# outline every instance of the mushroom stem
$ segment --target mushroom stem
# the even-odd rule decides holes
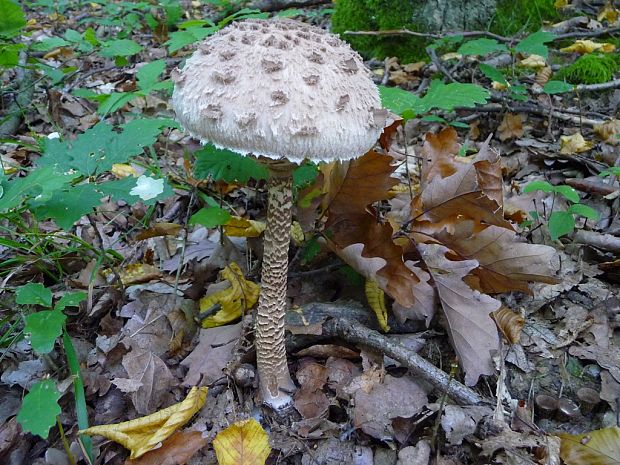
[[[267,223],[264,240],[264,249],[261,280],[261,290],[256,321],[256,342],[257,364],[261,395],[264,403],[277,411],[285,408],[293,402],[290,393],[296,389],[288,370],[285,345],[285,327],[288,257],[292,211],[292,164],[287,163],[278,165],[270,165],[270,178],[268,182],[268,202]]]

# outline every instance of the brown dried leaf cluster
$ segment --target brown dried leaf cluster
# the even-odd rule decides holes
[[[446,129],[437,134],[428,134],[422,152],[420,191],[412,200],[410,217],[395,231],[390,223],[383,221],[376,203],[388,199],[390,189],[398,182],[391,176],[395,168],[391,157],[372,151],[356,161],[336,165],[324,171],[325,186],[322,204],[325,219],[323,235],[329,247],[347,263],[368,279],[373,279],[394,301],[393,311],[399,320],[424,318],[429,323],[439,302],[454,347],[465,371],[466,383],[475,384],[481,374],[490,374],[493,370],[491,355],[499,343],[496,325],[489,314],[500,309],[500,302],[489,295],[512,291],[530,292],[528,282],[556,283],[557,260],[554,249],[543,245],[528,244],[517,235],[503,211],[503,186],[500,156],[490,148],[488,139],[472,159],[457,156],[460,148],[454,129]],[[514,136],[514,127],[508,131]]]

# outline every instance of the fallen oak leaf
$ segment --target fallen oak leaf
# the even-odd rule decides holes
[[[523,136],[524,132],[523,123],[523,116],[520,114],[516,114],[506,113],[501,123],[498,128],[498,133],[499,137],[502,142],[511,139],[517,139]]]
[[[208,388],[204,387],[193,387],[185,399],[181,402],[147,416],[116,424],[94,426],[78,432],[89,436],[100,435],[118,443],[131,451],[130,458],[135,459],[152,450],[186,423],[202,408],[206,400]]]
[[[594,145],[590,142],[585,140],[583,136],[579,133],[567,136],[561,136],[560,141],[560,153],[563,154],[568,155],[585,152],[591,150]]]
[[[465,383],[470,386],[475,385],[480,375],[489,375],[493,373],[492,353],[499,348],[499,340],[498,333],[493,321],[488,314],[500,308],[501,303],[487,295],[471,289],[462,279],[472,270],[478,266],[478,262],[474,260],[458,261],[447,260],[446,253],[450,251],[444,246],[433,244],[417,244],[419,249],[437,288],[440,302],[446,319],[448,332],[454,348],[465,373]]]
[[[254,418],[241,421],[234,423],[223,431],[219,432],[213,442],[219,465],[264,465],[265,462],[271,451],[268,440],[268,435],[261,426]]]
[[[620,461],[620,427],[610,427],[583,434],[573,435],[565,433],[559,435],[561,439],[560,456],[567,465],[617,465]]]

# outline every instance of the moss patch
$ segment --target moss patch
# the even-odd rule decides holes
[[[620,58],[615,54],[588,54],[580,57],[572,64],[563,68],[555,75],[554,79],[564,79],[573,84],[594,84],[607,82],[613,79],[615,73],[620,67]]]
[[[406,28],[415,31],[428,31],[428,26],[422,22],[428,11],[424,10],[424,15],[420,16],[426,2],[419,0],[338,0],[335,4],[335,9],[332,19],[332,30],[348,42],[366,58],[374,57],[382,59],[388,56],[396,56],[404,63],[428,59],[425,49],[431,41],[420,38],[401,36],[362,36],[344,35],[344,31],[383,30]],[[554,6],[554,0],[499,0],[497,9],[491,18],[488,27],[491,31],[504,35],[511,35],[520,31],[534,31],[540,29],[543,20],[557,20],[559,16]]]

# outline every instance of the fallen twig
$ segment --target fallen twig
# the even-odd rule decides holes
[[[395,29],[391,30],[367,31],[346,31],[342,34],[349,35],[360,35],[383,36],[391,36],[408,35],[422,38],[441,39],[443,38],[460,36],[467,37],[486,37],[495,39],[502,42],[510,42],[514,39],[504,37],[487,31],[476,31],[454,32],[441,34],[437,33],[429,33],[407,30],[409,29]]]
[[[431,384],[441,392],[446,392],[456,402],[463,405],[477,405],[483,403],[483,398],[470,388],[455,380],[450,381],[449,374],[439,369],[413,351],[379,333],[351,320],[340,318],[332,318],[323,324],[323,335],[328,335],[334,337],[339,337],[349,342],[362,345],[379,351],[399,362],[426,381]]]
[[[614,253],[620,253],[620,238],[610,234],[603,234],[593,231],[580,230],[575,233],[574,240],[577,243],[589,245],[594,247]]]

